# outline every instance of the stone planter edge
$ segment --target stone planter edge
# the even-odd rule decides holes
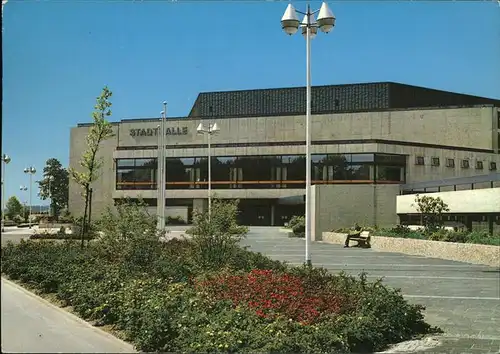
[[[401,253],[411,255],[415,255],[433,258],[437,258],[476,264],[486,265],[494,267],[500,267],[500,247],[498,246],[463,243],[457,243],[437,241],[379,236],[371,236],[371,248],[376,251]],[[344,244],[347,234],[343,233],[327,232],[322,232],[322,242],[337,244]]]

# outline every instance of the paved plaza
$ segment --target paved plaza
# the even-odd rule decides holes
[[[1,234],[1,245],[4,246],[10,241],[16,243],[20,242],[21,239],[25,239],[25,240],[29,239],[29,236],[35,233],[34,229],[24,228],[18,228],[14,226],[15,227],[5,227],[4,231]]]
[[[312,261],[315,266],[322,266],[333,272],[345,271],[350,274],[356,275],[365,270],[371,278],[384,277],[384,283],[397,288],[401,288],[405,297],[411,302],[426,306],[426,319],[431,324],[441,327],[446,333],[438,339],[443,345],[426,351],[436,353],[500,353],[500,269],[445,260],[405,255],[396,253],[378,252],[368,249],[351,248],[345,249],[340,245],[321,243],[312,243]],[[305,243],[304,239],[288,238],[286,233],[280,232],[277,228],[261,227],[252,227],[247,238],[242,242],[254,251],[261,252],[273,258],[298,265],[304,262]]]

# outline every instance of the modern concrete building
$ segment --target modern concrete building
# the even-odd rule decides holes
[[[400,194],[400,185],[456,177],[465,177],[495,173],[500,162],[500,100],[491,99],[388,82],[312,87],[312,161],[314,232],[350,225],[355,221],[382,226],[396,223],[396,196]],[[207,203],[208,165],[207,137],[196,133],[196,127],[201,122],[218,124],[221,133],[212,137],[212,189],[219,198],[240,199],[241,221],[249,225],[282,225],[292,216],[304,213],[305,159],[305,87],[295,88],[200,93],[188,117],[168,118],[166,153],[166,197],[167,215],[179,215],[188,220],[193,208],[205,208]],[[93,186],[93,213],[98,213],[121,197],[143,198],[155,212],[157,193],[157,151],[159,118],[127,119],[112,124],[116,136],[103,143],[99,154],[105,161],[100,179]],[[71,130],[70,166],[76,169],[85,147],[89,124],[80,124]],[[76,215],[83,213],[83,204],[78,187],[70,183],[69,210]]]
[[[485,230],[492,234],[500,231],[500,173],[491,173],[491,174],[471,177],[455,178],[444,180],[412,183],[400,186],[401,195],[397,196],[397,213],[401,222],[408,225],[420,225],[422,215],[416,210],[415,195],[427,195],[441,198],[448,206],[448,211],[442,214],[445,225],[454,226],[462,226],[470,230]]]

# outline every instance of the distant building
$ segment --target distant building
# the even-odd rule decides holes
[[[312,178],[314,186],[315,232],[351,225],[355,222],[382,226],[396,223],[396,197],[400,192],[400,185],[417,182],[495,173],[500,162],[499,146],[500,134],[500,100],[491,99],[388,82],[359,84],[322,86],[312,88]],[[241,221],[248,225],[283,225],[291,216],[304,213],[305,160],[305,87],[292,88],[200,93],[188,117],[168,119],[167,140],[166,195],[167,215],[179,215],[189,220],[193,208],[206,208],[208,176],[207,159],[207,138],[196,134],[196,127],[201,122],[219,124],[220,134],[212,138],[212,177],[214,193],[221,198],[240,199]],[[142,197],[155,212],[157,192],[157,170],[158,118],[145,119],[127,119],[113,124],[116,136],[103,144],[100,154],[104,159],[103,174],[93,187],[93,212],[99,213],[114,200],[125,197],[135,198]],[[70,166],[76,168],[84,150],[89,124],[80,124],[71,130]],[[82,214],[84,207],[78,186],[70,182],[69,210],[74,214]]]

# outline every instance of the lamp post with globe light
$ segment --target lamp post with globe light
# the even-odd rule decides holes
[[[305,262],[307,266],[312,266],[310,249],[311,243],[311,153],[310,149],[311,145],[311,60],[311,39],[317,35],[318,28],[325,33],[329,33],[335,25],[336,18],[325,2],[323,2],[319,10],[312,11],[308,4],[306,12],[297,11],[292,4],[288,5],[281,20],[282,29],[289,35],[295,34],[301,26],[306,42],[306,153],[306,178],[305,201]],[[297,16],[297,12],[305,16],[301,23]],[[313,19],[316,13],[318,13],[317,20]]]
[[[25,219],[26,211],[26,200],[23,196],[23,209],[22,218]],[[19,191],[26,192],[28,189],[28,187],[23,185],[21,185],[19,189],[21,190]]]
[[[2,163],[2,182],[1,180],[2,188],[2,221],[1,228],[2,232],[5,231],[4,226],[6,218],[5,213],[6,209],[5,200],[5,172],[6,166],[9,162],[10,164],[11,159],[8,155],[4,154],[2,154],[2,159],[1,157]]]
[[[24,173],[29,174],[30,181],[29,190],[29,214],[28,221],[30,230],[31,229],[31,225],[32,205],[32,180],[33,176],[36,172],[36,171],[35,167],[31,166],[24,169]]]
[[[208,135],[208,147],[207,145],[208,151],[208,214],[210,220],[211,214],[211,201],[212,197],[211,188],[211,136],[219,133],[220,130],[217,123],[212,124],[210,123],[205,127],[201,122],[197,128],[197,133],[201,135]]]
[[[165,219],[166,177],[166,171],[165,169],[166,165],[165,142],[166,126],[167,102],[163,101],[164,110],[160,112],[160,123],[157,127],[158,134],[157,169],[158,173],[157,194],[157,211],[158,221],[157,226],[159,230],[163,233],[165,229]]]

